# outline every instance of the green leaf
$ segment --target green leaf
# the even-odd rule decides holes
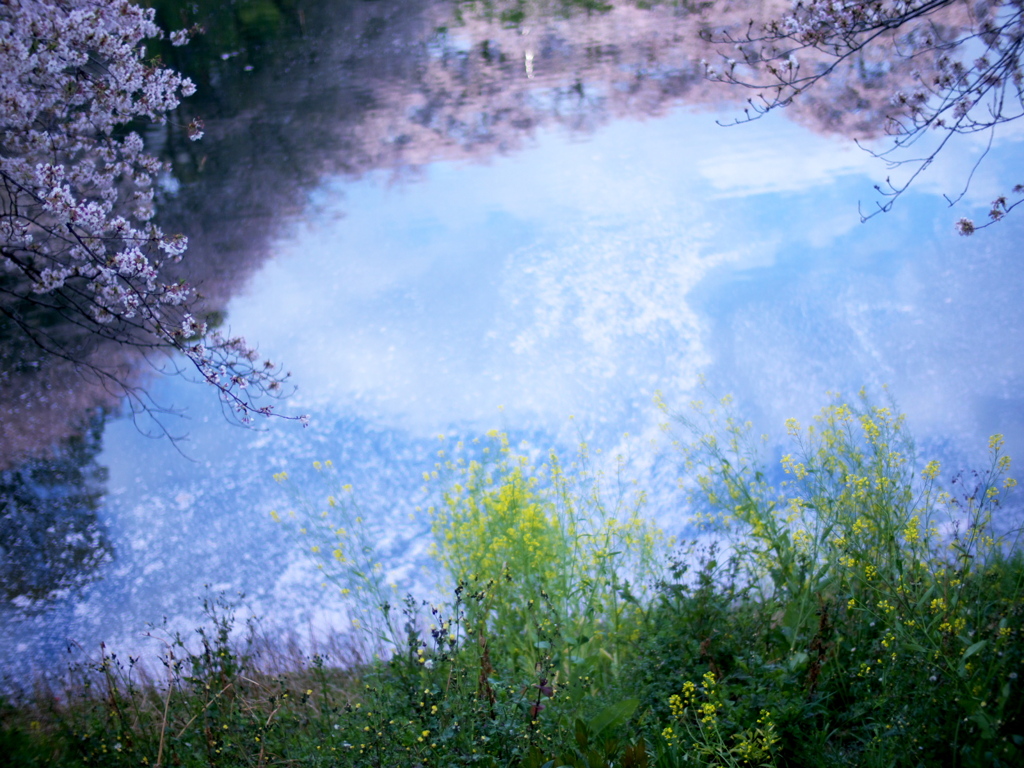
[[[794,672],[802,668],[808,662],[810,657],[806,652],[798,651],[791,656],[788,661],[788,667],[791,672]]]
[[[585,723],[581,719],[576,719],[575,726],[575,735],[577,743],[580,749],[585,751],[589,745],[589,732]]]
[[[962,657],[961,661],[966,661],[970,657],[985,647],[989,641],[985,640],[982,640],[973,644],[966,649]]]
[[[607,729],[616,727],[630,718],[640,703],[639,699],[627,699],[607,707],[595,716],[589,723],[589,729],[595,736]]]

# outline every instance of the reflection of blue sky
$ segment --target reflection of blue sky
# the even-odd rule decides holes
[[[372,181],[336,190],[334,200],[319,201],[327,227],[316,223],[282,245],[281,255],[257,280],[249,297],[236,302],[231,311],[233,325],[270,348],[289,349],[289,362],[303,388],[303,402],[337,401],[353,395],[371,400],[383,410],[431,431],[450,420],[493,418],[497,406],[561,421],[571,411],[613,406],[586,395],[607,393],[607,379],[638,369],[621,361],[626,339],[665,343],[651,324],[662,320],[684,348],[695,334],[695,320],[679,300],[722,255],[699,252],[711,231],[686,179],[694,174],[680,156],[658,163],[673,135],[659,122],[644,125],[661,140],[639,143],[616,125],[593,142],[568,143],[549,135],[533,150],[484,165],[439,164],[427,170],[425,182],[395,188]],[[261,321],[261,307],[275,306],[274,322]],[[345,218],[331,217],[332,206],[345,210]]]
[[[700,373],[710,372],[777,421],[784,409],[822,403],[827,389],[889,385],[922,427],[973,431],[985,421],[968,402],[1012,396],[1004,382],[1019,380],[1019,356],[1014,351],[1020,311],[1008,287],[1021,279],[1011,248],[1015,222],[970,241],[952,234],[953,215],[937,197],[914,192],[889,214],[860,225],[856,202],[870,206],[885,166],[848,142],[821,137],[776,117],[730,130],[717,127],[707,115],[677,111],[662,120],[614,123],[586,142],[543,133],[531,150],[482,165],[438,164],[427,169],[421,182],[391,187],[380,179],[325,185],[315,200],[318,215],[281,242],[280,253],[230,311],[234,327],[288,360],[302,389],[303,407],[359,402],[385,424],[429,434],[454,422],[492,427],[499,404],[510,422],[555,430],[570,413],[617,427],[640,426],[655,388],[683,398]],[[934,166],[937,179],[963,182],[980,145],[966,145],[961,153],[949,152]],[[1007,185],[1012,148],[983,166],[976,196]],[[965,372],[952,378],[939,375],[952,364]],[[963,306],[980,302],[966,323]],[[999,323],[983,308],[1000,306]],[[954,348],[967,358],[945,357]],[[926,175],[918,187],[937,183]]]
[[[1004,431],[1011,451],[1024,454],[1024,355],[1020,216],[968,241],[952,233],[955,215],[931,191],[944,180],[962,181],[977,147],[951,156],[891,213],[860,226],[856,206],[884,176],[885,168],[847,143],[814,135],[777,117],[740,128],[720,129],[709,115],[677,111],[660,120],[615,122],[584,141],[556,132],[540,134],[530,149],[480,165],[441,163],[428,167],[415,183],[389,184],[384,176],[325,183],[311,199],[310,212],[280,239],[276,256],[229,308],[230,324],[292,370],[300,391],[295,407],[313,414],[311,429],[274,421],[262,434],[225,426],[208,392],[173,378],[156,385],[157,397],[190,408],[185,460],[165,442],[144,439],[125,420],[108,425],[102,460],[111,470],[107,514],[117,550],[115,564],[84,597],[11,624],[12,651],[43,635],[56,651],[67,633],[83,639],[128,634],[161,615],[191,617],[204,583],[245,589],[258,607],[287,622],[317,603],[317,590],[300,588],[305,572],[265,515],[281,498],[269,475],[284,466],[300,475],[313,459],[332,458],[377,521],[400,521],[422,500],[420,474],[431,466],[435,432],[472,436],[497,425],[542,444],[566,441],[568,415],[597,445],[613,446],[623,430],[652,434],[657,420],[651,394],[661,388],[670,402],[685,403],[702,373],[715,393],[733,392],[760,429],[775,429],[788,415],[806,419],[826,401],[826,391],[890,387],[928,449],[977,462],[989,432]],[[1020,166],[1014,146],[995,150],[974,194],[976,203],[1016,181]],[[390,526],[384,545],[396,555],[423,545],[423,525]]]

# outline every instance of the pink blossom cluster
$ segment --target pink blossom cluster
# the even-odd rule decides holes
[[[192,322],[189,309],[196,297],[186,284],[161,280],[163,265],[180,261],[188,245],[183,235],[167,235],[154,224],[154,181],[170,167],[146,152],[141,136],[125,127],[144,119],[160,124],[196,87],[190,79],[148,60],[143,41],[165,36],[154,20],[154,12],[123,0],[1,0],[0,5],[0,276],[7,296],[56,311],[110,339],[143,347],[181,350],[245,421],[251,412],[269,412],[253,405],[250,392],[278,389],[282,377],[273,363],[256,364],[256,354],[239,339],[225,339]],[[190,32],[183,30],[170,34],[172,45],[186,44]],[[0,312],[26,327],[9,301]],[[201,123],[195,122],[187,128],[192,139],[201,138]],[[32,337],[45,346],[42,334]]]
[[[769,34],[842,58],[858,52],[871,41],[888,32],[899,35],[883,38],[896,44],[893,55],[927,61],[925,53],[935,54],[929,70],[915,72],[919,87],[910,93],[898,92],[892,96],[892,105],[900,109],[889,126],[891,133],[908,136],[927,126],[963,133],[975,132],[1024,115],[1024,73],[1021,68],[1021,55],[1024,50],[1024,14],[1019,0],[984,0],[975,4],[966,25],[957,32],[940,32],[940,27],[929,23],[913,24],[952,4],[952,0],[797,0],[790,15],[767,26]],[[986,52],[969,63],[962,54],[980,49]],[[984,102],[988,109],[974,117],[971,110]],[[900,115],[906,115],[910,121],[901,120]]]
[[[805,44],[816,45],[834,43],[836,39],[858,34],[868,29],[889,26],[897,26],[918,10],[935,4],[933,0],[799,0],[795,3],[793,13],[783,20],[785,32],[794,39]]]

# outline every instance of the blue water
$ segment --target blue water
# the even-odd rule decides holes
[[[309,195],[308,206],[283,224],[266,263],[227,308],[228,324],[288,366],[299,389],[283,411],[311,414],[311,427],[272,419],[254,431],[228,426],[210,392],[177,376],[154,379],[154,397],[185,409],[188,419],[172,425],[189,437],[178,445],[144,437],[128,418],[108,422],[99,461],[110,472],[100,517],[112,542],[113,557],[83,587],[4,608],[2,663],[10,669],[52,665],[71,638],[91,650],[103,639],[132,652],[161,650],[141,634],[150,622],[188,631],[198,620],[198,598],[207,590],[247,593],[247,607],[275,626],[298,630],[345,621],[344,607],[324,589],[298,547],[270,520],[269,511],[290,504],[271,474],[288,469],[295,487],[322,496],[312,461],[331,459],[380,533],[380,549],[402,590],[427,583],[429,522],[418,508],[430,502],[421,474],[433,468],[438,447],[500,428],[536,447],[569,450],[583,437],[605,457],[628,452],[635,474],[653,490],[648,513],[674,535],[688,531],[684,498],[674,490],[678,463],[661,431],[654,393],[680,409],[702,391],[735,395],[738,409],[762,431],[781,435],[785,417],[808,421],[834,391],[853,396],[862,386],[879,398],[884,385],[905,412],[925,458],[941,457],[948,467],[983,465],[988,434],[1005,432],[1009,454],[1024,457],[1024,264],[1020,257],[1024,220],[1016,216],[967,240],[953,233],[954,219],[984,211],[986,202],[1020,178],[1020,144],[998,143],[966,199],[951,211],[939,194],[970,167],[980,148],[964,141],[889,212],[861,224],[856,202],[870,203],[886,169],[846,139],[822,137],[777,115],[741,128],[719,128],[714,114],[677,107],[658,119],[619,119],[586,136],[554,127],[535,132],[525,148],[478,163],[447,161],[427,165],[410,181],[380,171],[356,179],[327,176]]]

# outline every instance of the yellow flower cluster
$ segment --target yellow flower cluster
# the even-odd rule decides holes
[[[681,697],[677,694],[673,694],[669,699],[669,707],[672,715],[677,718],[681,717],[685,711],[685,706]]]

